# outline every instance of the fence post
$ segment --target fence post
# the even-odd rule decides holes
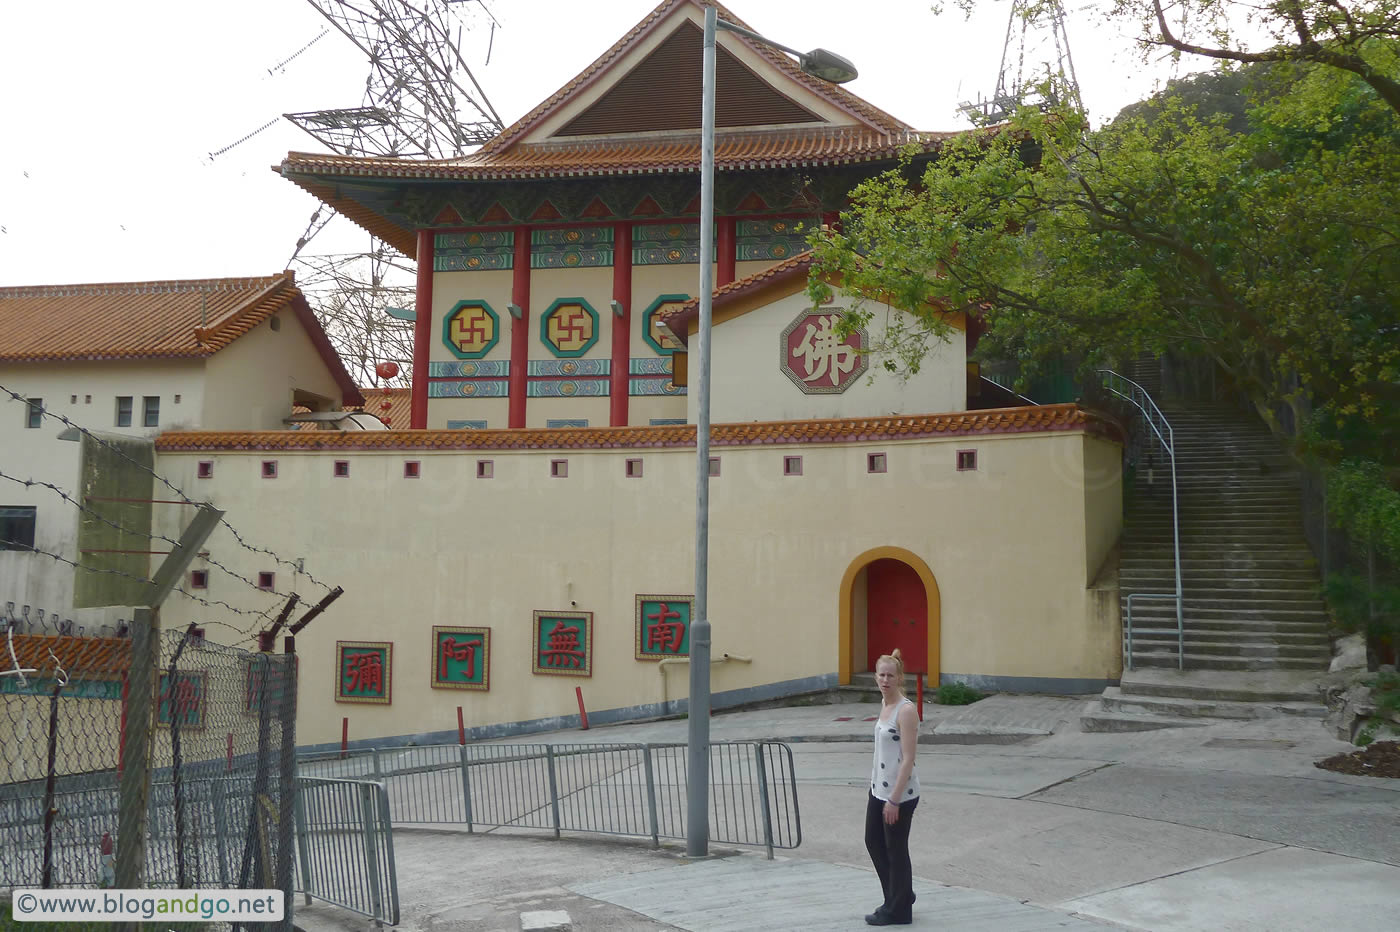
[[[159,619],[156,609],[136,608],[131,623],[131,644],[126,731],[121,749],[122,769],[119,786],[118,821],[115,876],[118,889],[135,889],[143,887],[150,784],[150,752],[154,689],[153,674],[159,634]]]
[[[373,779],[380,782],[383,778],[383,774],[382,776],[379,748],[371,748],[371,754],[373,773]]]
[[[293,878],[294,823],[293,807],[297,796],[296,730],[295,723],[297,708],[297,660],[294,637],[289,636],[285,638],[285,652],[282,658],[279,680],[281,684],[279,711],[281,734],[281,758],[279,763],[278,824],[278,858],[273,875],[278,889],[282,890],[284,902],[284,918],[280,926],[286,932],[293,932],[294,895]]]
[[[299,789],[294,801],[294,814],[297,836],[297,848],[300,861],[301,883],[304,899],[304,905],[311,905],[314,882],[311,869],[310,850],[311,842],[307,822],[304,799]]]
[[[473,814],[471,794],[471,785],[469,773],[469,754],[468,747],[464,744],[459,747],[459,753],[461,765],[461,777],[465,816],[467,826],[469,833],[473,833]]]
[[[552,745],[546,745],[546,751],[551,807],[554,830],[554,835],[556,839],[560,837],[560,815],[558,799],[555,757]]]
[[[211,795],[212,813],[215,832],[215,845],[218,862],[220,885],[225,888],[231,887],[226,843],[229,837],[225,815],[225,799],[224,778],[215,777],[212,782],[213,786]]]
[[[659,832],[657,806],[651,744],[643,745],[649,821],[650,829],[654,848],[659,848]]]
[[[761,741],[754,744],[756,759],[760,805],[762,810],[762,826],[767,859],[773,861],[773,834],[767,782],[767,771],[765,757],[765,745]]]
[[[367,876],[370,889],[372,919],[380,922],[384,917],[376,840],[377,821],[375,817],[378,800],[375,792],[376,784],[362,782],[358,784],[360,795],[361,825]]]

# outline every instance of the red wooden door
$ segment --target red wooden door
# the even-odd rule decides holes
[[[872,671],[876,659],[899,647],[907,673],[927,673],[927,622],[928,614],[927,595],[922,581],[914,569],[901,561],[893,559],[879,559],[869,564],[866,570],[868,655]]]

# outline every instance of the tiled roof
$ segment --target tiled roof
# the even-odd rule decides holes
[[[795,279],[806,280],[814,255],[808,250],[718,288],[712,294],[712,309],[718,309],[731,302],[768,286]],[[692,299],[686,303],[673,306],[658,315],[658,320],[683,345],[688,343],[688,325],[699,316],[699,299]]]
[[[305,188],[307,184],[298,175],[403,179],[437,181],[469,180],[474,181],[699,171],[701,151],[698,133],[518,145],[500,154],[479,152],[456,160],[424,160],[350,156],[290,152],[280,170]],[[886,133],[864,128],[815,127],[774,130],[719,132],[716,136],[716,169],[724,171],[837,165],[897,158],[904,147],[915,142],[932,152],[957,132],[910,132]]]
[[[53,659],[49,656],[50,651],[58,658],[63,668],[73,680],[113,678],[126,672],[130,665],[131,642],[128,638],[105,637],[81,637],[16,633],[13,637],[13,649],[20,669],[36,669],[36,678],[53,678],[55,674]],[[9,667],[9,657],[5,661]]]
[[[652,30],[668,18],[676,7],[688,3],[702,10],[706,6],[714,6],[720,18],[746,28],[750,28],[729,10],[714,0],[663,0],[654,10],[577,76],[511,126],[484,145],[478,154],[488,155],[505,149],[538,124],[541,119],[602,75]],[[784,53],[746,38],[736,33],[727,33],[727,39],[742,43],[762,56],[779,69],[817,95],[852,114],[872,128],[887,134],[901,134],[910,130],[909,126],[840,87],[806,74]]]
[[[487,430],[372,431],[168,432],[157,437],[155,448],[160,453],[266,451],[306,452],[335,451],[528,450],[694,448],[696,433],[695,425],[594,428]],[[929,439],[945,436],[1081,430],[1104,434],[1113,430],[1106,420],[1073,404],[1063,404],[940,414],[725,424],[712,426],[712,446],[735,446]]]
[[[223,349],[276,312],[294,312],[350,403],[359,400],[358,391],[295,282],[292,271],[266,277],[92,284],[0,287],[0,362],[30,362],[178,358],[203,359]]]

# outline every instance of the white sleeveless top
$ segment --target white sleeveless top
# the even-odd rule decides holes
[[[902,757],[901,737],[898,731],[898,716],[904,704],[914,704],[906,697],[901,704],[896,706],[888,722],[877,717],[874,730],[874,754],[871,785],[871,794],[879,799],[897,804],[920,797],[920,791],[916,760],[904,792],[898,800],[890,797]]]

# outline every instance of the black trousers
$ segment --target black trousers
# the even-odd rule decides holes
[[[913,814],[919,802],[918,797],[899,804],[899,817],[893,825],[884,823],[883,812],[885,802],[871,795],[868,800],[865,831],[865,843],[884,891],[884,911],[901,919],[910,915],[914,897],[912,889],[912,872],[908,844]]]

